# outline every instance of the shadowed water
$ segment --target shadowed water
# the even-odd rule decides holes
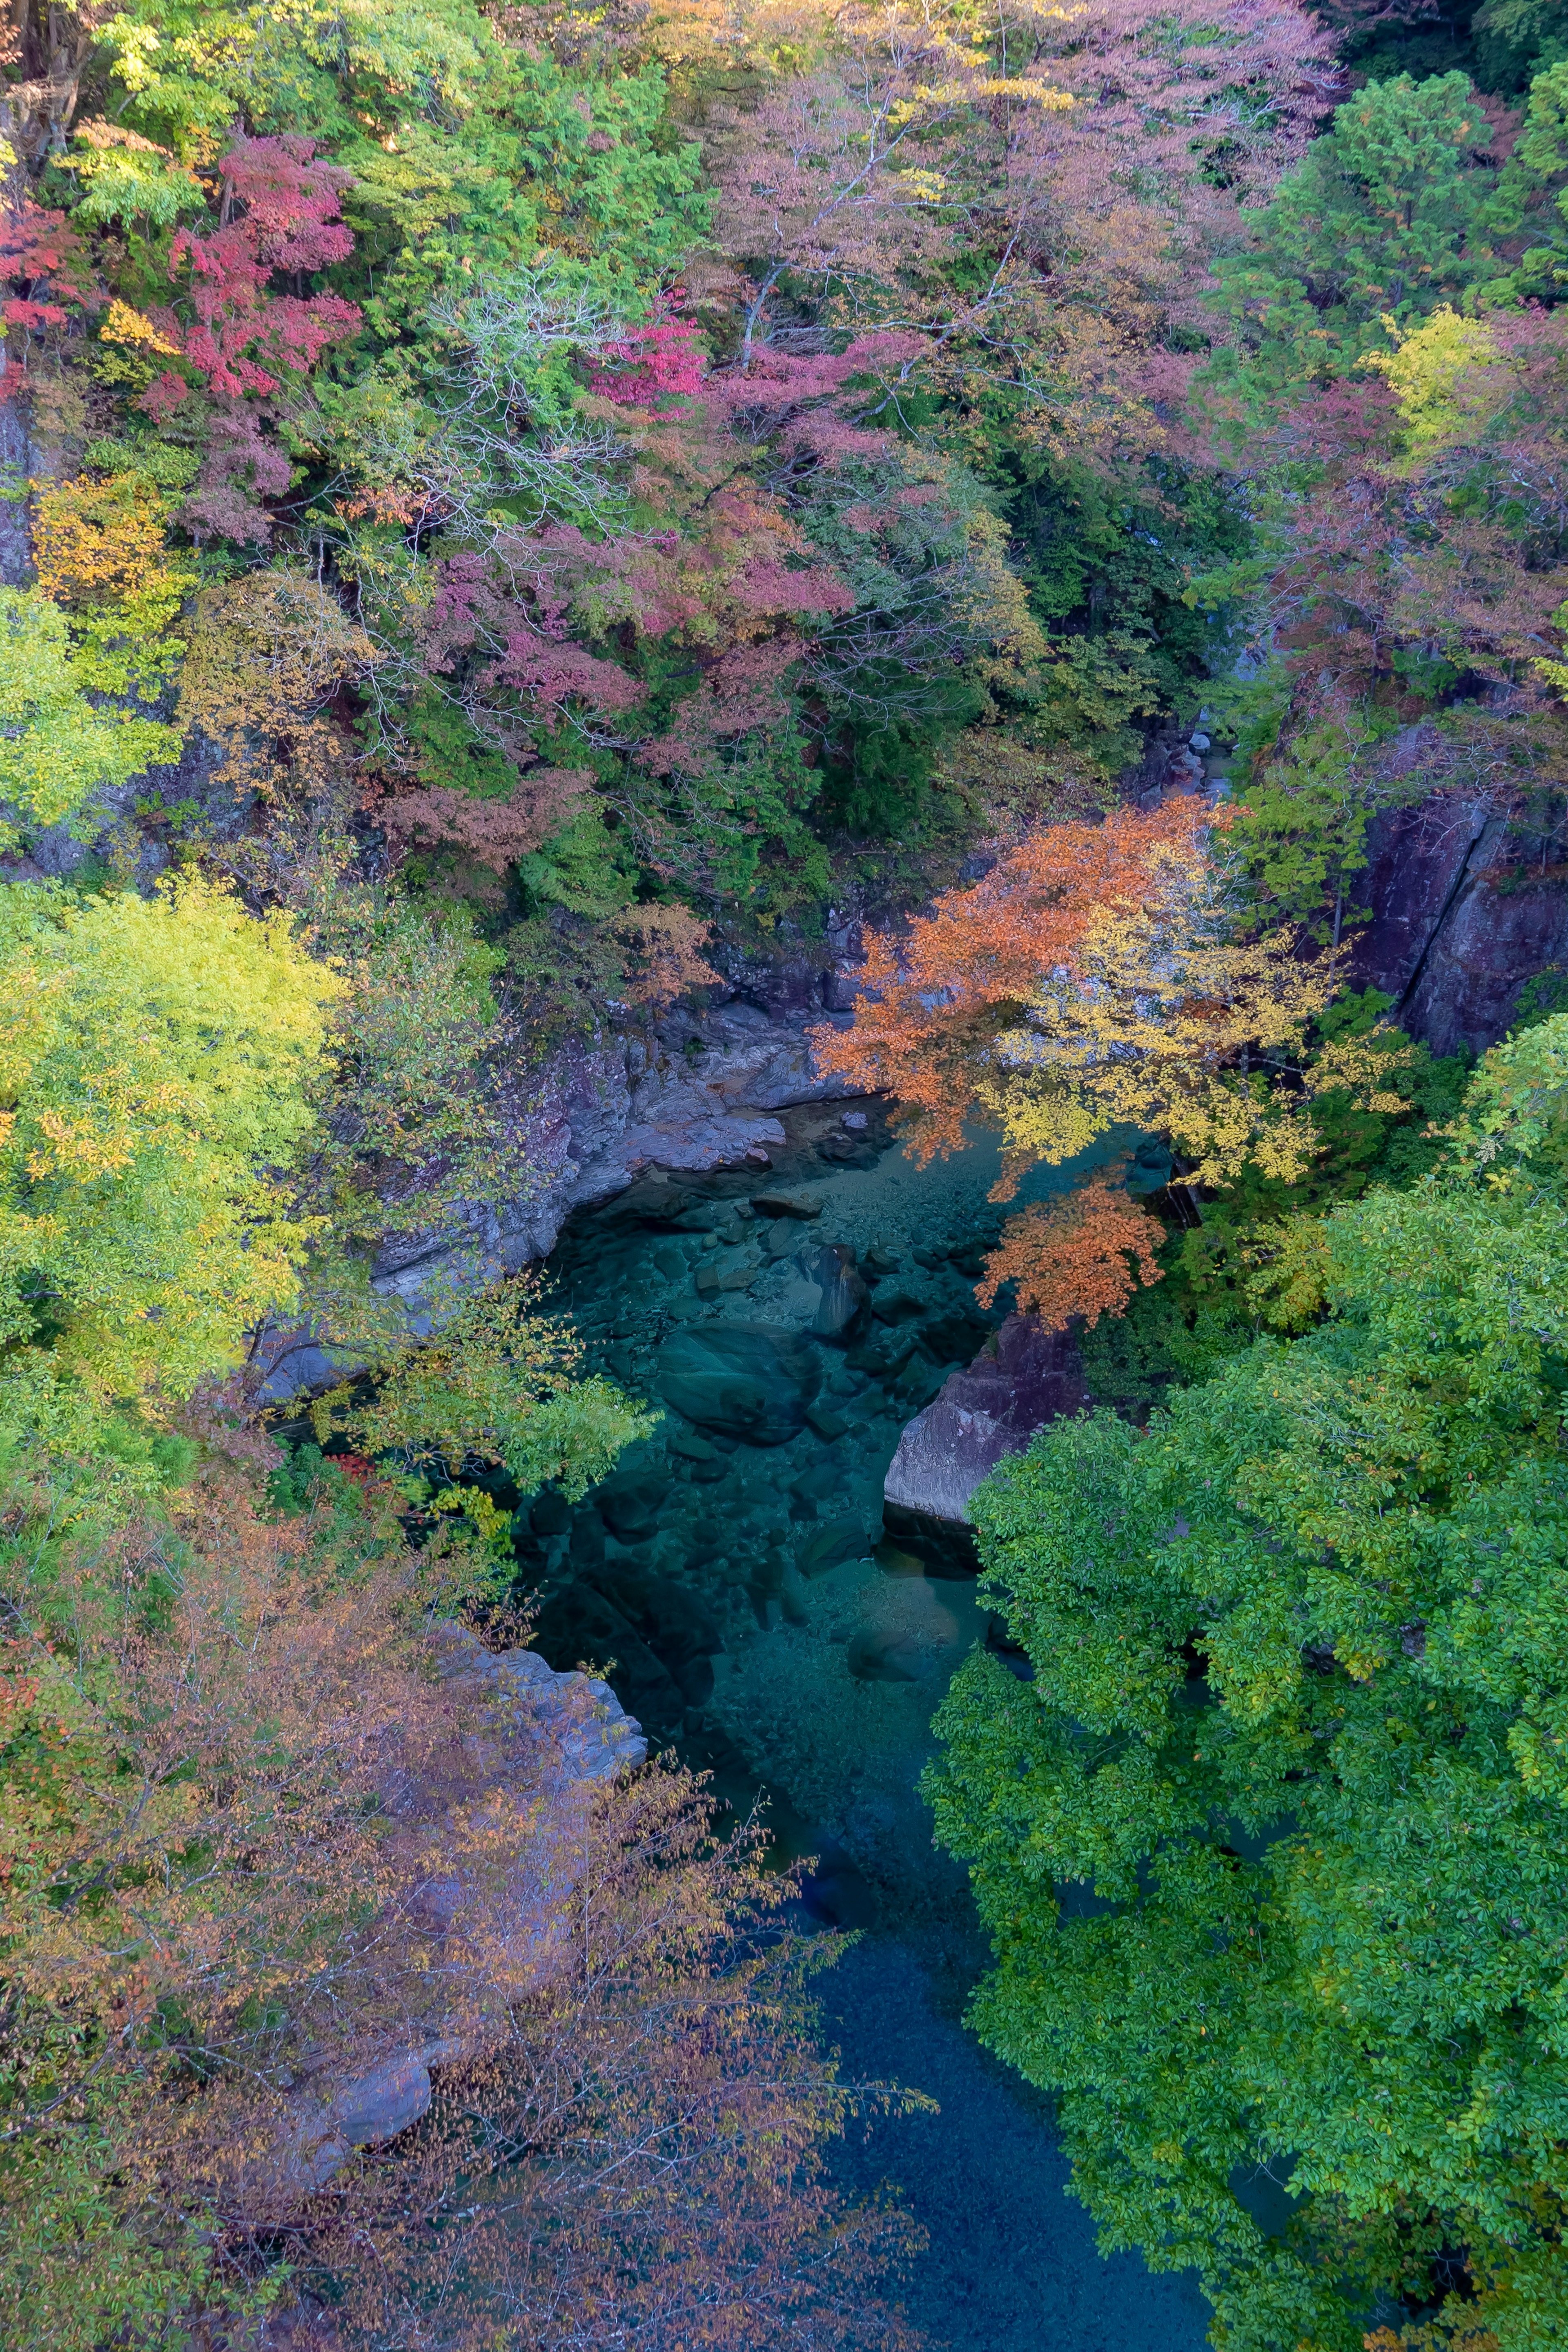
[[[542,1496],[519,1546],[521,1585],[540,1594],[538,1644],[553,1665],[605,1662],[617,1694],[656,1740],[673,1744],[738,1807],[765,1792],[782,1857],[816,1856],[805,1899],[816,1920],[865,1931],[821,1988],[826,2027],[849,2076],[896,2081],[931,2095],[940,2108],[858,2126],[834,2164],[856,2191],[894,2180],[931,2242],[901,2294],[911,2316],[952,2352],[1076,2352],[1079,2347],[1197,2352],[1205,2338],[1203,2305],[1186,2279],[1152,2279],[1134,2258],[1100,2259],[1088,2214],[1061,2192],[1066,2173],[1045,2103],[962,2027],[963,2002],[985,1960],[964,1873],[933,1848],[918,1779],[931,1745],[930,1720],[955,1666],[988,1629],[971,1581],[934,1576],[881,1536],[881,1483],[902,1426],[980,1347],[995,1319],[977,1308],[973,1285],[1006,1211],[987,1201],[998,1166],[989,1146],[921,1171],[889,1138],[879,1106],[793,1111],[773,1168],[691,1180],[655,1171],[612,1204],[574,1219],[548,1266],[552,1305],[572,1315],[588,1360],[663,1411],[657,1433],[624,1455],[612,1478],[577,1507]],[[1037,1199],[1073,1181],[1082,1165],[1036,1174],[1018,1197]]]

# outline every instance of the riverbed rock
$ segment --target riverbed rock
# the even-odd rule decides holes
[[[668,1450],[673,1454],[690,1462],[706,1464],[719,1459],[716,1449],[695,1430],[678,1430],[667,1439]]]
[[[675,1332],[666,1342],[658,1360],[657,1386],[663,1402],[697,1426],[754,1445],[772,1446],[786,1442],[805,1425],[806,1410],[815,1399],[823,1376],[818,1353],[802,1338],[781,1328],[734,1322],[713,1322]]]
[[[821,1214],[824,1203],[818,1196],[801,1191],[781,1191],[765,1192],[753,1196],[752,1205],[757,1213],[772,1218],[811,1220]]]
[[[568,1533],[573,1524],[572,1507],[561,1492],[548,1488],[539,1495],[532,1503],[529,1515],[531,1527],[534,1534],[548,1538]]]
[[[890,1325],[908,1321],[923,1315],[928,1302],[921,1295],[902,1286],[886,1286],[879,1287],[872,1304],[872,1315],[880,1322]]]
[[[649,1474],[634,1473],[616,1475],[600,1486],[595,1498],[599,1513],[611,1531],[622,1540],[630,1543],[654,1533],[664,1493],[663,1481]]]
[[[921,1678],[923,1661],[916,1642],[907,1633],[861,1627],[850,1637],[845,1659],[849,1672],[856,1681],[902,1684],[917,1683]]]
[[[814,1579],[842,1564],[868,1556],[880,1537],[880,1530],[868,1531],[859,1520],[838,1520],[802,1535],[795,1547],[795,1564],[803,1579]]]
[[[1043,1330],[1036,1318],[1013,1315],[996,1334],[994,1351],[983,1350],[967,1370],[951,1374],[938,1397],[906,1425],[883,1484],[887,1532],[898,1544],[949,1571],[974,1566],[976,1557],[968,1516],[969,1500],[983,1478],[1007,1454],[1022,1450],[1035,1432],[1058,1416],[1081,1411],[1089,1401],[1075,1342],[1068,1329]]]
[[[695,1277],[695,1288],[700,1295],[706,1297],[750,1289],[761,1269],[754,1256],[742,1250],[735,1250],[698,1268]]]
[[[816,1337],[843,1342],[861,1321],[869,1298],[869,1291],[856,1265],[856,1252],[850,1244],[826,1244],[817,1251],[812,1271],[821,1292],[821,1300],[809,1328]]]

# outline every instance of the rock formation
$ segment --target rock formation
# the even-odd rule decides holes
[[[271,2162],[275,2187],[287,2200],[319,2189],[357,2148],[388,2140],[417,2122],[432,2102],[431,2069],[479,2054],[502,2028],[507,2007],[558,1966],[567,1942],[569,1906],[581,1872],[581,1824],[595,1787],[646,1759],[647,1742],[605,1683],[578,1673],[557,1673],[533,1650],[489,1653],[466,1628],[437,1629],[440,1676],[469,1727],[413,1772],[394,1772],[384,1796],[396,1821],[389,1858],[401,1883],[365,1941],[386,1954],[380,1966],[403,1992],[381,2051],[367,2066],[363,2047],[347,2073],[328,2053],[306,2054],[282,2118]],[[422,1947],[418,1967],[401,1972],[397,1958],[409,1938]],[[434,1989],[422,2008],[408,1987]]]
[[[1556,870],[1528,857],[1529,844],[1482,798],[1445,797],[1377,819],[1369,831],[1370,861],[1363,886],[1374,919],[1354,943],[1353,970],[1357,985],[1374,985],[1395,1000],[1389,1017],[1442,1055],[1464,1045],[1479,1053],[1508,1033],[1522,983],[1548,966],[1568,963],[1568,895]]]
[[[820,1014],[808,1012],[775,1019],[738,998],[697,1016],[679,1012],[647,1033],[611,1039],[593,1050],[574,1042],[550,1058],[519,1125],[517,1193],[478,1210],[463,1230],[399,1236],[382,1249],[373,1269],[373,1286],[381,1296],[401,1299],[418,1330],[435,1285],[492,1280],[550,1255],[572,1210],[612,1199],[650,1166],[694,1173],[761,1161],[786,1139],[775,1111],[802,1104],[846,1098],[858,1090],[841,1079],[816,1076],[805,1030]],[[264,1334],[255,1369],[262,1401],[283,1400],[303,1389],[325,1387],[353,1369],[325,1333],[300,1323]],[[778,1212],[801,1217],[816,1213],[814,1205]]]
[[[1043,1330],[1035,1318],[1012,1315],[967,1370],[951,1374],[938,1396],[906,1425],[884,1482],[885,1523],[889,1538],[940,1570],[967,1572],[977,1563],[966,1507],[977,1485],[1005,1454],[1024,1449],[1035,1431],[1060,1414],[1079,1412],[1089,1402],[1073,1339],[1068,1330]]]

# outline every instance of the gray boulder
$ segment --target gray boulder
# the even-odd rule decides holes
[[[1089,1402],[1074,1339],[1068,1329],[1044,1330],[1034,1318],[1012,1316],[996,1334],[994,1350],[983,1350],[967,1370],[951,1374],[938,1397],[906,1425],[884,1482],[885,1521],[890,1539],[937,1567],[965,1572],[977,1565],[967,1506],[977,1486],[1005,1455],[1024,1449],[1036,1431],[1060,1414],[1080,1412]]]

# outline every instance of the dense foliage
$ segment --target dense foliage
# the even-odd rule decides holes
[[[1202,2270],[1229,2346],[1536,2352],[1563,2337],[1561,2035],[1563,1015],[1550,974],[1479,1074],[1406,1038],[1352,972],[1380,823],[1458,795],[1500,822],[1520,877],[1561,875],[1568,813],[1568,44],[1548,0],[1147,0],[901,5],[135,0],[119,11],[18,0],[0,58],[0,2302],[58,2352],[205,2341],[304,2280],[332,2301],[344,2343],[899,2344],[870,2285],[900,2232],[835,2207],[818,2164],[847,2095],[811,2053],[800,1968],[750,1834],[717,1843],[706,1799],[668,1766],[607,1783],[572,1832],[592,1884],[580,1975],[542,1987],[475,1928],[464,2032],[417,2146],[346,2168],[327,2200],[279,2186],[288,2093],[316,2066],[373,2069],[435,1996],[387,1790],[443,1771],[484,1710],[431,1666],[456,1617],[510,1643],[510,1496],[583,1492],[648,1424],[482,1246],[495,1203],[528,1198],[544,1058],[773,960],[818,972],[862,923],[858,1017],[818,1034],[823,1066],[894,1094],[927,1156],[989,1121],[1018,1175],[1136,1127],[1152,1181],[1115,1169],[1006,1226],[980,1291],[1079,1330],[1099,1412],[1048,1433],[976,1505],[1011,1664],[978,1656],[954,1686],[932,1789],[942,1836],[968,1858],[999,1961],[974,2013],[993,2046],[1059,2095],[1078,2185],[1114,2240]],[[335,1347],[287,1461],[262,1430],[288,1334]],[[529,1866],[533,1783],[506,1822],[479,1795],[461,1826],[476,1884]],[[416,1317],[376,1265],[431,1241],[449,1268]]]
[[[961,1673],[942,1718],[947,1748],[931,1784],[941,1835],[968,1857],[998,1960],[974,2010],[985,2037],[1038,2083],[1057,2088],[1078,2182],[1114,2241],[1203,2272],[1226,2346],[1356,2346],[1378,2297],[1440,2307],[1443,2321],[1502,2347],[1548,2346],[1564,2327],[1562,1964],[1568,1890],[1562,1853],[1564,1175],[1568,1025],[1560,1015],[1486,1057],[1438,1169],[1411,1192],[1379,1191],[1295,1227],[1258,1282],[1268,1331],[1135,1426],[1110,1412],[1057,1423],[989,1482],[977,1510],[993,1596],[1028,1673],[978,1656]],[[1449,2299],[1455,2249],[1463,2249],[1464,2286]]]

